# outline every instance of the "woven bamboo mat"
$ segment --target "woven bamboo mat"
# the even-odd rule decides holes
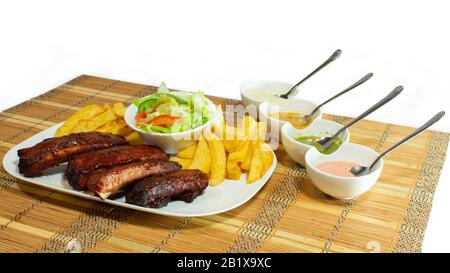
[[[433,197],[443,164],[450,134],[432,131],[427,131],[393,152],[385,160],[385,167],[379,180],[371,191],[350,202],[337,201],[321,193],[308,179],[305,170],[294,163],[281,148],[276,152],[279,163],[275,172],[265,187],[249,202],[229,212],[207,217],[181,218],[155,215],[81,199],[29,185],[14,178],[1,169],[0,178],[0,252],[68,252],[72,251],[93,252],[379,252],[419,252],[432,204]],[[144,96],[155,91],[155,87],[83,75],[46,93],[0,113],[0,152],[2,157],[8,149],[42,130],[62,121],[87,104],[121,101],[128,103],[134,98]],[[351,129],[351,141],[380,151],[393,144],[408,133],[413,128],[364,120]],[[240,102],[212,96],[216,103],[235,104]],[[324,117],[343,123],[349,121],[346,117],[327,115]]]

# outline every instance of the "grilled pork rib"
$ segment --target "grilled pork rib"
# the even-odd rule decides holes
[[[94,151],[83,154],[69,161],[65,174],[70,185],[77,190],[85,190],[87,187],[87,182],[92,174],[100,170],[105,170],[120,165],[136,162],[152,160],[168,160],[169,156],[157,147],[145,145],[128,145],[126,146],[117,146]]]
[[[111,195],[115,193],[122,188],[149,176],[160,175],[164,175],[171,172],[176,171],[181,169],[181,167],[178,163],[165,160],[152,160],[150,161],[136,162],[118,166],[96,172],[88,179],[87,185],[90,190],[103,199],[107,199]]]
[[[126,196],[126,202],[137,205],[147,207],[157,208],[165,206],[170,200],[182,200],[189,203],[193,201],[196,197],[200,195],[208,185],[209,179],[207,175],[198,170],[181,170],[162,176],[150,177],[138,182]]]
[[[42,175],[42,171],[67,161],[80,154],[94,150],[114,146],[125,145],[129,144],[123,136],[108,133],[90,132],[84,133],[76,133],[65,136],[46,139],[39,143],[31,147],[18,150],[19,162],[19,172],[28,177],[34,177]]]

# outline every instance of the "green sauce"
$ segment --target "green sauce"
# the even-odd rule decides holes
[[[338,138],[335,139],[326,151],[323,147],[323,146],[318,143],[314,141],[320,138],[319,136],[309,135],[311,136],[298,136],[294,137],[295,140],[304,144],[312,146],[316,148],[320,153],[325,154],[330,154],[334,152],[340,147],[342,143],[342,139]]]

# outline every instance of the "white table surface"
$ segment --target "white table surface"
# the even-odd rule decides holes
[[[220,4],[209,1],[156,1],[152,2],[136,1],[132,4],[122,4],[117,1],[20,1],[0,4],[0,10],[4,11],[0,17],[1,38],[0,49],[0,109],[5,109],[46,91],[81,74],[89,74],[130,81],[157,85],[162,80],[170,87],[189,90],[204,90],[207,94],[238,98],[240,83],[255,80],[274,80],[294,83],[309,72],[338,48],[344,50],[340,59],[306,82],[301,88],[300,96],[319,102],[355,81],[368,72],[374,72],[376,76],[363,86],[325,107],[324,112],[355,116],[400,84],[405,86],[404,92],[387,106],[371,115],[369,119],[413,126],[418,126],[440,110],[446,110],[449,114],[432,129],[450,132],[449,87],[450,39],[448,33],[450,19],[447,15],[450,2],[425,2],[421,4],[411,1],[379,1],[375,2],[347,1],[345,5],[339,1],[311,1],[302,3],[298,1],[227,1]],[[446,160],[436,194],[423,245],[423,252],[450,252],[450,237],[445,235],[450,228],[450,200],[447,196],[450,191],[450,162]]]

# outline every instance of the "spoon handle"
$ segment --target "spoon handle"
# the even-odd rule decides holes
[[[368,80],[373,76],[373,73],[368,73],[368,74],[350,86],[340,92],[327,100],[316,107],[309,115],[314,115],[314,113],[318,111],[322,106],[337,98],[342,95],[355,88],[362,84]]]
[[[399,146],[419,134],[426,129],[438,121],[445,115],[445,111],[441,111],[420,127],[418,128],[400,141],[379,155],[371,165],[370,164],[369,171],[370,171],[380,159]]]
[[[323,63],[317,68],[300,81],[293,86],[288,92],[279,96],[285,99],[288,99],[290,95],[295,95],[297,94],[296,87],[297,87],[303,83],[305,81],[315,74],[323,68],[335,60],[341,55],[342,51],[339,49],[338,49]]]
[[[359,121],[373,112],[385,104],[390,101],[402,92],[403,88],[403,86],[398,86],[385,97],[370,108],[360,115],[354,119],[349,123],[340,129],[332,138],[332,139],[336,138],[339,134]]]

